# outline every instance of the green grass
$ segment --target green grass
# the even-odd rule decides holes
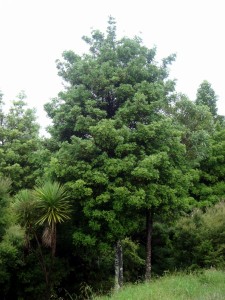
[[[188,274],[190,275],[184,274],[167,275],[158,279],[152,280],[151,283],[145,283],[139,284],[127,285],[120,290],[120,291],[109,296],[96,297],[95,300],[108,300],[106,299],[115,300],[225,300],[225,271],[211,270],[206,270],[198,273]]]

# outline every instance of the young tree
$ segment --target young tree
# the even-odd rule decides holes
[[[52,182],[48,181],[41,186],[35,188],[35,195],[37,199],[37,208],[40,213],[40,217],[38,218],[36,223],[40,225],[45,225],[45,227],[42,239],[44,244],[51,247],[52,251],[52,257],[56,256],[55,255],[56,249],[56,227],[57,223],[62,223],[70,218],[70,205],[68,200],[68,196],[64,187],[56,182]]]
[[[32,254],[34,254],[39,263],[45,279],[45,283],[46,287],[45,292],[45,298],[50,299],[54,284],[54,274],[55,270],[53,269],[55,261],[56,243],[56,227],[57,223],[61,223],[68,219],[69,219],[70,207],[64,187],[56,182],[47,181],[44,184],[37,187],[33,190],[21,190],[15,197],[15,201],[13,205],[13,208],[16,214],[17,220],[25,232],[25,246],[28,251],[26,262],[27,262]],[[51,247],[51,259],[49,259],[44,250],[42,243],[46,247]],[[45,225],[45,227],[41,238],[40,236],[40,226]]]

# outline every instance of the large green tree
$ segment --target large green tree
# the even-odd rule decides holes
[[[92,247],[100,241],[119,245],[118,241],[140,229],[146,217],[147,248],[146,271],[146,278],[150,279],[151,267],[151,235],[154,216],[158,211],[167,212],[185,203],[185,193],[190,179],[187,175],[187,169],[185,159],[185,145],[182,141],[181,131],[173,120],[173,116],[168,116],[167,112],[171,102],[175,100],[174,88],[175,82],[168,79],[168,65],[175,59],[174,54],[164,59],[160,64],[155,61],[156,49],[149,49],[142,45],[141,39],[137,37],[133,39],[128,38],[116,39],[116,29],[114,20],[110,17],[106,35],[95,29],[90,36],[82,38],[90,45],[90,52],[81,56],[69,51],[63,52],[63,60],[57,63],[59,74],[66,83],[66,88],[54,99],[44,106],[54,125],[49,130],[53,137],[59,144],[59,151],[52,160],[50,171],[57,179],[67,184],[71,190],[71,195],[74,199],[74,211],[79,212],[79,221],[75,222],[77,226],[74,233],[74,243],[82,243]]]

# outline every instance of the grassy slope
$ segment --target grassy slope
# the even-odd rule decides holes
[[[153,281],[149,284],[145,283],[141,284],[128,285],[118,292],[110,297],[103,297],[95,298],[95,300],[104,300],[108,299],[113,300],[193,300],[225,300],[225,272],[221,271],[213,270],[206,270],[201,273],[197,274],[192,274],[188,275],[184,274],[169,275]]]

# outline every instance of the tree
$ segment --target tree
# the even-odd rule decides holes
[[[200,85],[197,91],[196,104],[199,105],[206,105],[209,109],[214,118],[215,117],[217,116],[217,107],[216,103],[218,98],[215,93],[215,92],[212,88],[210,83],[208,81],[204,80]]]
[[[80,56],[71,51],[63,52],[63,61],[57,61],[59,73],[66,83],[66,88],[54,99],[44,106],[48,114],[52,118],[53,124],[49,130],[59,147],[52,159],[49,171],[52,177],[68,185],[73,203],[74,211],[78,212],[80,217],[73,235],[74,243],[78,243],[94,248],[97,244],[120,245],[120,241],[138,231],[143,229],[144,218],[146,218],[147,249],[146,270],[146,279],[150,279],[151,263],[151,234],[154,217],[159,211],[163,213],[177,209],[187,202],[186,192],[188,188],[191,177],[188,173],[188,167],[185,161],[185,143],[182,143],[182,133],[173,116],[167,114],[171,103],[176,99],[174,91],[175,83],[168,79],[168,67],[175,58],[174,54],[162,60],[161,65],[155,62],[156,48],[150,49],[142,45],[141,39],[137,37],[133,39],[125,38],[116,40],[116,29],[114,20],[110,17],[106,35],[95,29],[90,36],[82,38],[90,45],[90,53]]]
[[[52,256],[55,257],[56,247],[56,227],[57,223],[61,223],[69,219],[70,209],[70,205],[68,200],[68,196],[66,193],[65,188],[56,182],[52,182],[48,181],[41,186],[35,188],[35,195],[37,198],[37,208],[40,212],[40,216],[36,223],[40,225],[46,225],[43,235],[42,239],[45,245],[52,247]]]
[[[196,168],[202,160],[207,158],[210,152],[211,142],[211,136],[215,129],[214,122],[212,116],[209,111],[207,107],[203,105],[197,105],[191,101],[184,95],[180,95],[175,104],[172,108],[172,115],[175,123],[176,123],[182,132],[182,144],[184,144],[186,148],[186,154],[185,156],[186,160],[192,167]]]
[[[40,175],[38,168],[41,166],[36,164],[35,158],[35,154],[38,150],[40,146],[40,141],[38,137],[39,126],[36,122],[35,111],[32,109],[27,109],[24,100],[25,96],[23,93],[18,96],[18,100],[13,102],[13,104],[8,113],[4,113],[3,106],[3,102],[0,101],[1,108],[0,109],[0,120],[1,124],[0,131],[0,175],[11,178],[12,182],[12,193],[16,193],[20,188],[31,188],[34,186],[36,178]]]
[[[50,289],[49,274],[47,264],[41,245],[39,241],[37,224],[36,223],[40,215],[37,208],[37,201],[34,196],[33,191],[25,189],[18,192],[15,196],[15,200],[12,206],[15,212],[18,224],[22,227],[24,231],[25,245],[24,245],[26,256],[25,254],[26,260],[26,265],[28,265],[27,261],[29,260],[29,254],[33,252],[35,253],[42,270],[45,278],[46,288],[46,296],[49,297]],[[37,247],[37,251],[32,245],[34,240]]]
[[[225,155],[224,151],[225,141],[225,130],[223,126],[218,126],[215,130],[211,137],[211,145],[209,149],[209,154],[206,158],[201,161],[199,168],[199,174],[198,179],[192,189],[192,193],[195,198],[198,202],[198,206],[203,207],[207,207],[212,205],[224,199],[225,195],[225,184],[224,180],[225,172],[224,165]]]
[[[27,249],[26,262],[27,268],[29,268],[29,260],[32,259],[32,255],[34,255],[38,261],[44,276],[46,285],[45,298],[49,300],[54,284],[54,276],[53,272],[57,273],[54,269],[56,245],[56,224],[61,223],[69,218],[69,214],[70,208],[64,187],[55,182],[46,181],[45,184],[36,187],[34,191],[22,190],[15,196],[15,201],[13,205],[14,210],[16,213],[17,219],[19,223],[25,231],[25,248]],[[51,247],[51,257],[50,262],[41,244],[47,247]],[[42,243],[40,241],[40,226],[44,224],[45,227],[42,236]]]
[[[223,199],[225,194],[224,174],[223,165],[224,157],[223,153],[224,141],[225,136],[224,133],[224,116],[217,115],[217,109],[216,105],[217,97],[214,91],[211,86],[211,84],[204,80],[197,92],[197,97],[196,102],[197,106],[204,105],[208,108],[211,113],[213,117],[213,124],[210,136],[208,147],[208,155],[201,160],[198,170],[198,179],[195,183],[191,191],[193,195],[198,202],[198,206],[202,207],[206,207],[210,206]]]

